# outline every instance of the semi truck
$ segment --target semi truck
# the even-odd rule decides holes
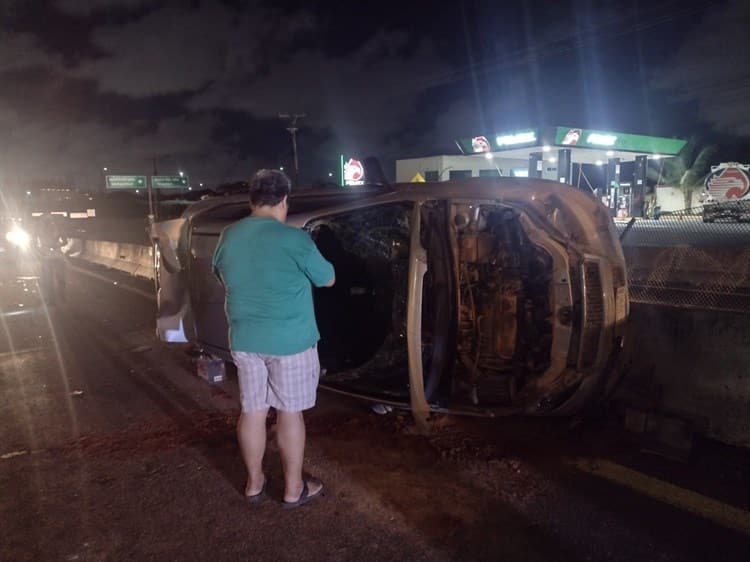
[[[727,162],[711,167],[711,172],[705,180],[705,188],[703,196],[703,210],[702,217],[704,222],[711,223],[721,219],[734,222],[750,222],[750,165],[733,162]]]

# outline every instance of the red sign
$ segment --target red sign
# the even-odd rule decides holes
[[[472,139],[472,149],[474,153],[490,152],[491,147],[488,139],[484,136],[479,136]]]
[[[352,158],[350,158],[344,165],[344,181],[345,185],[361,185],[364,181],[364,168],[361,162]]]
[[[580,138],[582,134],[582,129],[574,128],[568,130],[563,139],[561,143],[563,145],[577,145]]]
[[[705,184],[706,190],[714,201],[722,201],[732,199],[741,199],[748,195],[750,188],[750,179],[747,172],[747,166],[743,166],[739,164],[726,164],[712,167],[712,172],[708,177]]]

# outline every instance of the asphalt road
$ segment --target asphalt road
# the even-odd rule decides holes
[[[309,419],[307,469],[326,482],[325,498],[289,513],[280,509],[280,464],[274,446],[269,447],[267,471],[271,479],[270,498],[258,506],[247,505],[240,496],[244,477],[233,432],[237,412],[235,379],[212,386],[194,376],[191,358],[183,346],[169,347],[153,341],[154,304],[149,284],[98,269],[93,275],[71,270],[66,302],[50,309],[37,308],[34,279],[4,281],[0,293],[3,313],[0,342],[0,560],[582,560],[737,561],[750,559],[750,460],[745,452],[701,441],[686,464],[643,453],[641,445],[620,429],[621,421],[613,410],[585,420],[435,418],[430,435],[414,434],[407,414],[376,416],[362,403],[323,393]]]

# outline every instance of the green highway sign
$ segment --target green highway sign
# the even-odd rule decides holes
[[[187,176],[152,176],[151,179],[153,189],[181,189],[189,187],[189,180]]]
[[[139,189],[146,188],[146,176],[134,175],[106,175],[106,187],[109,189]]]

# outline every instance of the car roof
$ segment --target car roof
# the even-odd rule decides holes
[[[543,196],[557,196],[576,201],[580,204],[590,205],[593,199],[591,194],[585,193],[572,186],[552,181],[533,178],[501,178],[470,178],[439,182],[401,183],[387,186],[369,185],[336,189],[302,189],[293,191],[290,197],[293,209],[290,214],[304,214],[315,208],[323,208],[372,199],[389,199],[401,197],[408,199],[434,198],[527,201]],[[229,205],[249,204],[248,195],[245,193],[208,198],[194,203],[187,207],[183,213],[183,218],[190,219],[210,210]]]

